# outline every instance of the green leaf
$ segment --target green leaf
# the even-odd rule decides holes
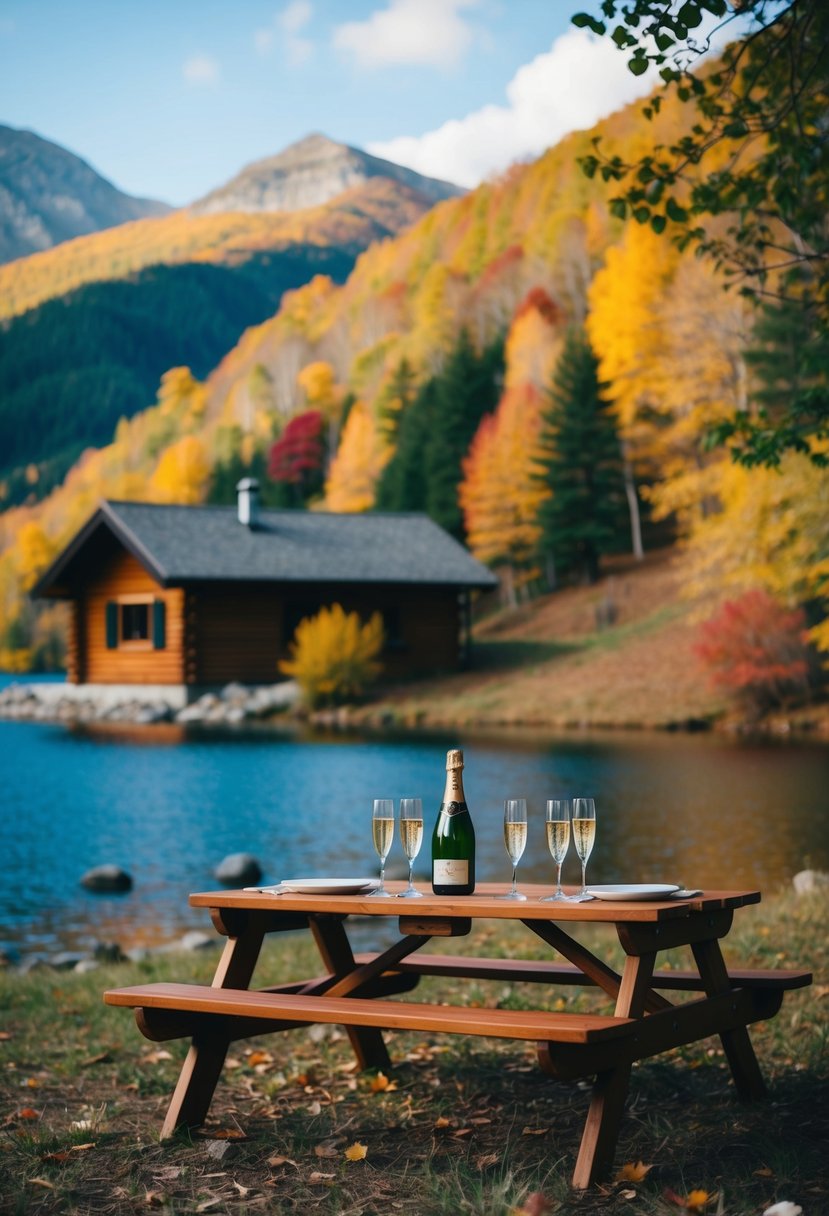
[[[701,24],[702,20],[702,15],[700,4],[693,0],[689,0],[683,5],[677,14],[677,20],[689,29],[695,28]]]
[[[651,228],[655,233],[660,234],[665,230],[667,219],[662,215],[656,214],[651,216],[650,220]]]
[[[579,12],[573,16],[571,20],[573,25],[579,28],[587,28],[601,37],[606,33],[606,25],[596,18],[589,14],[583,12]]]
[[[663,31],[657,33],[655,36],[655,41],[658,48],[661,52],[665,52],[673,45],[675,45],[675,40],[671,35]]]
[[[638,52],[634,56],[628,63],[628,67],[632,74],[636,76],[640,76],[648,70],[649,63],[647,58],[642,52]]]
[[[616,218],[625,219],[627,214],[627,204],[625,200],[621,198],[612,198],[609,203],[609,209],[611,214]]]
[[[749,129],[746,123],[742,119],[737,118],[726,125],[723,130],[723,134],[729,138],[736,139],[744,137],[749,133]]]
[[[688,214],[687,210],[679,205],[673,197],[669,197],[666,203],[666,212],[668,217],[673,221],[677,223],[682,223],[686,222],[688,218]]]
[[[650,208],[644,205],[636,207],[633,212],[634,217],[638,223],[645,224],[651,216]]]

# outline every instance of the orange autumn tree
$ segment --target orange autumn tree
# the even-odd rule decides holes
[[[463,463],[464,478],[458,490],[470,547],[478,559],[504,571],[507,598],[514,603],[539,574],[537,556],[540,531],[537,520],[539,507],[546,492],[535,477],[535,454],[540,433],[543,397],[533,385],[507,389],[495,413],[483,419]]]
[[[463,476],[458,492],[470,548],[479,559],[502,571],[507,599],[514,604],[538,575],[537,554],[540,532],[537,522],[539,507],[547,492],[537,479],[543,394],[560,351],[562,312],[548,294],[538,287],[530,291],[516,311],[505,345],[505,390],[494,413],[483,418],[462,464]]]
[[[330,467],[325,486],[325,508],[330,511],[359,512],[370,510],[374,503],[376,482],[392,451],[384,443],[372,414],[363,402],[357,401],[351,408],[343,430],[339,447]]]

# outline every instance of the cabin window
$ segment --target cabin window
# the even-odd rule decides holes
[[[401,628],[401,611],[398,605],[383,608],[382,613],[385,643],[384,648],[386,652],[406,650],[406,645]]]
[[[121,607],[121,641],[128,642],[149,640],[150,603],[123,603]]]
[[[106,604],[106,640],[108,649],[164,649],[166,644],[165,604],[163,600],[156,600],[151,597],[126,596]]]

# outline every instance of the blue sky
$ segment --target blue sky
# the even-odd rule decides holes
[[[648,82],[631,77],[617,51],[570,27],[569,16],[580,7],[596,9],[598,4],[566,0],[285,0],[284,4],[253,0],[0,0],[0,123],[28,128],[75,151],[126,192],[184,205],[227,179],[247,162],[272,154],[314,129],[430,173],[471,185],[515,160],[536,155],[572,128],[582,127],[647,89]]]

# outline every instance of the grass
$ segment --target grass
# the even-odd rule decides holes
[[[787,893],[739,913],[727,942],[730,960],[747,965],[809,967],[815,971],[814,987],[787,995],[779,1016],[751,1030],[772,1095],[766,1102],[742,1106],[735,1098],[718,1039],[678,1050],[635,1067],[616,1165],[651,1165],[641,1180],[618,1179],[579,1195],[568,1184],[587,1106],[588,1087],[556,1085],[538,1070],[532,1048],[507,1042],[405,1033],[387,1036],[395,1067],[387,1078],[356,1072],[347,1039],[338,1027],[295,1031],[234,1045],[205,1128],[161,1145],[157,1135],[186,1044],[147,1044],[127,1011],[102,1005],[103,988],[154,979],[210,980],[217,956],[163,955],[82,975],[44,970],[0,975],[0,1212],[25,1214],[318,1212],[338,1216],[405,1213],[415,1216],[505,1216],[514,1212],[635,1213],[680,1216],[689,1209],[678,1202],[695,1191],[709,1196],[694,1210],[714,1216],[757,1216],[776,1199],[800,1203],[806,1216],[829,1211],[826,1153],[829,1113],[826,1108],[829,894],[796,898]],[[312,947],[300,936],[268,943],[256,979],[263,984],[318,970]],[[530,938],[519,927],[489,923],[473,938],[451,944],[492,954],[526,952]],[[462,990],[469,1003],[519,1004],[539,1001],[537,986],[471,983]],[[563,999],[569,1009],[601,1008],[600,993],[563,987],[546,995],[551,1007]],[[602,956],[612,961],[617,950],[606,929],[596,927],[582,936]],[[416,999],[458,999],[457,990],[435,979],[423,981]],[[348,1160],[344,1150],[358,1142],[368,1149],[363,1160]],[[672,964],[687,964],[679,951]]]

